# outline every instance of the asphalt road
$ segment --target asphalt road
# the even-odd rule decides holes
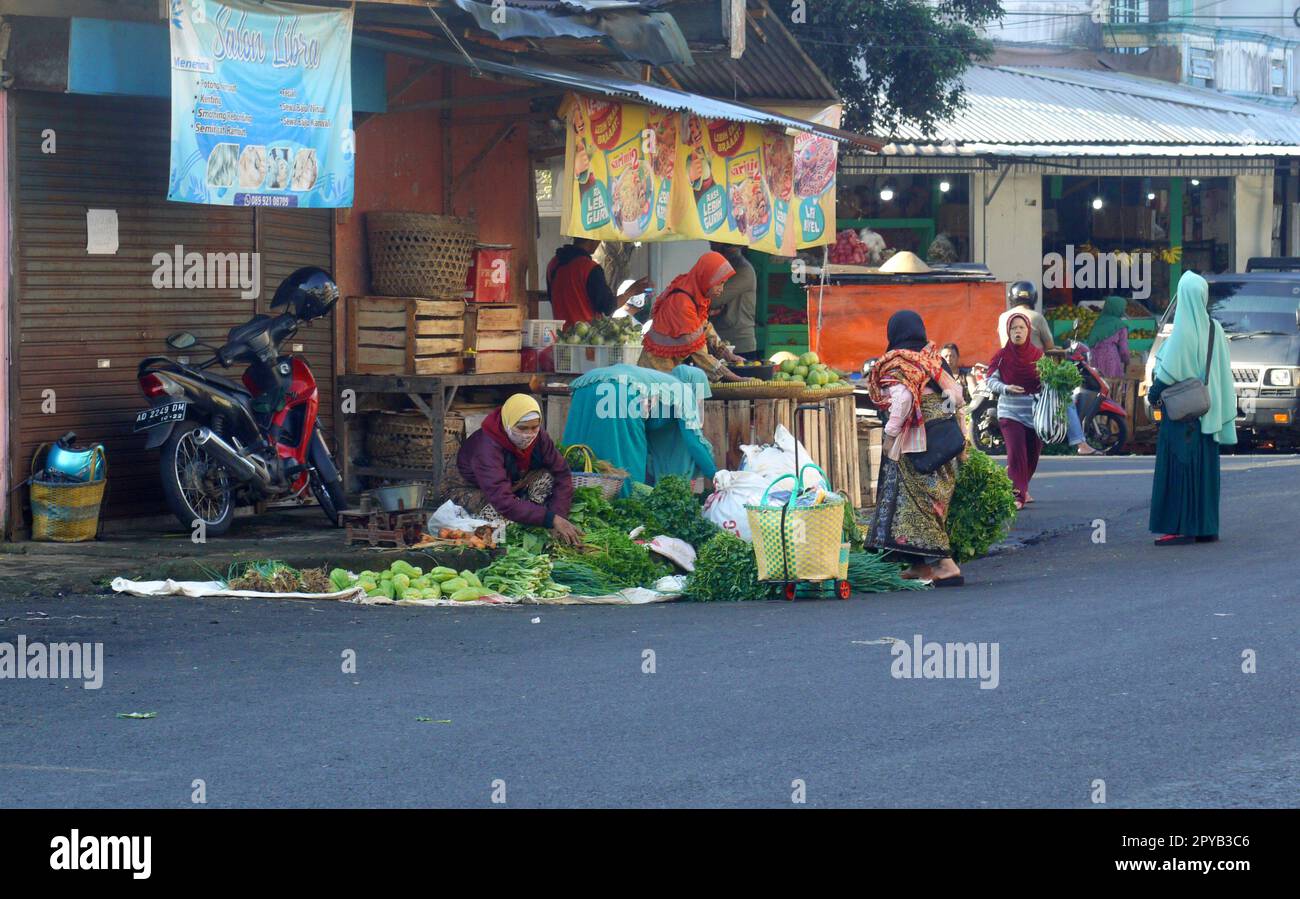
[[[1151,459],[1046,459],[1017,534],[1023,545],[968,565],[966,588],[824,601],[527,609],[426,609],[251,601],[144,600],[107,596],[0,599],[0,639],[103,641],[106,675],[99,691],[66,681],[0,680],[0,806],[189,806],[199,778],[209,806],[491,806],[494,789],[511,806],[782,806],[803,781],[807,806],[1088,807],[1102,779],[1107,806],[1295,806],[1300,782],[1296,637],[1300,623],[1295,567],[1300,457],[1225,458],[1222,543],[1156,550],[1146,529]],[[982,690],[978,679],[892,678],[891,637],[910,644],[917,633],[926,641],[998,644],[997,687]],[[356,653],[356,674],[341,671],[344,651]],[[147,711],[154,720],[119,720],[117,713]],[[1257,673],[1242,672],[1245,650],[1254,651]],[[646,649],[654,652],[655,673],[644,673]]]

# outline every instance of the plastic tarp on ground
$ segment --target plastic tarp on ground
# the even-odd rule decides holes
[[[811,348],[825,364],[842,370],[859,371],[866,360],[883,355],[887,348],[886,325],[891,314],[902,309],[913,310],[923,318],[929,340],[940,346],[951,341],[958,344],[963,364],[988,361],[998,351],[997,320],[1006,307],[1003,282],[969,282],[947,283],[875,284],[813,284],[808,287],[808,316]]]
[[[390,600],[384,597],[369,597],[359,588],[320,594],[264,592],[226,589],[218,581],[135,581],[123,578],[115,578],[111,585],[115,592],[139,596],[161,597],[176,596],[192,598],[209,597],[339,601],[367,605],[472,606],[567,605],[634,605],[673,601],[681,597],[684,586],[684,577],[667,577],[657,582],[655,589],[633,588],[606,596],[590,597],[573,595],[551,599],[517,599],[501,596],[462,602],[447,599],[429,600]]]

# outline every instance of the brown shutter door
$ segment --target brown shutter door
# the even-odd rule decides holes
[[[16,100],[16,216],[14,276],[18,326],[14,339],[20,397],[17,421],[19,451],[14,461],[15,482],[24,478],[36,447],[74,429],[82,443],[103,442],[107,448],[109,476],[106,515],[120,515],[163,512],[156,453],[143,450],[144,436],[131,433],[134,413],[147,405],[136,383],[136,366],[143,356],[169,353],[163,339],[171,332],[188,329],[205,341],[221,344],[228,329],[249,319],[255,301],[241,298],[239,289],[156,289],[153,285],[155,253],[173,254],[177,243],[187,252],[242,253],[255,249],[252,210],[167,202],[166,195],[169,165],[169,107],[165,101],[18,92]],[[119,222],[119,249],[115,255],[87,255],[86,209],[116,209]],[[41,153],[43,129],[55,129],[57,153]],[[55,414],[42,414],[45,390],[54,390]],[[196,362],[205,357],[197,348],[189,354]]]
[[[332,246],[333,211],[328,209],[296,209],[282,210],[258,209],[256,225],[261,262],[263,290],[258,302],[259,311],[267,312],[276,289],[285,277],[303,266],[316,266],[333,273]],[[332,452],[337,449],[333,428],[336,399],[333,382],[334,362],[334,331],[336,316],[343,313],[340,307],[328,316],[300,327],[298,334],[281,349],[291,353],[293,344],[303,344],[302,356],[310,366],[317,382],[320,399],[319,416],[324,438]]]

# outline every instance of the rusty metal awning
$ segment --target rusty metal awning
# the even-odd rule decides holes
[[[637,81],[607,71],[575,67],[563,69],[535,61],[514,58],[507,61],[477,53],[472,56],[446,47],[400,39],[358,35],[353,39],[356,45],[448,64],[475,68],[486,73],[559,87],[579,93],[594,94],[681,112],[692,112],[703,117],[757,124],[822,135],[841,143],[876,151],[884,143],[877,139],[761,109],[741,103],[698,95],[661,85]]]

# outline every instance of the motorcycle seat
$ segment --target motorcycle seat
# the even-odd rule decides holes
[[[215,373],[210,371],[202,371],[200,372],[194,372],[195,376],[214,385],[229,390],[251,396],[251,391],[243,384],[230,378]]]

